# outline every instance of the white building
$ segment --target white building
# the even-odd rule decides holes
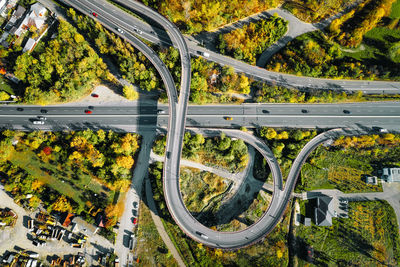
[[[17,29],[14,34],[18,36],[22,34],[32,26],[34,26],[38,29],[40,29],[45,23],[46,18],[45,13],[46,15],[47,10],[44,6],[39,3],[36,3],[30,7],[29,15],[26,16]]]
[[[400,182],[400,168],[383,168],[382,171],[382,180],[386,181],[387,182]]]

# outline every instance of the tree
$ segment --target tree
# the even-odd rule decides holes
[[[0,101],[5,101],[9,99],[10,98],[9,94],[8,94],[4,91],[0,91]]]
[[[134,89],[132,85],[125,85],[123,88],[123,93],[125,97],[129,100],[134,101],[132,100],[137,100],[139,97],[139,93]]]
[[[395,42],[389,49],[389,56],[391,60],[395,63],[400,63],[400,42]]]
[[[130,156],[118,156],[116,159],[116,164],[120,167],[127,169],[131,169],[134,163],[134,161],[132,157]]]
[[[72,208],[70,203],[67,198],[63,195],[61,197],[60,195],[52,205],[49,206],[50,210],[53,210],[61,212],[72,212]]]

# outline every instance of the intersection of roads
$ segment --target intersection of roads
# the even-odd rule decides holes
[[[350,81],[308,78],[272,72],[231,59],[201,48],[190,37],[183,37],[175,25],[152,9],[134,0],[115,0],[115,2],[129,9],[145,19],[151,21],[150,25],[104,0],[64,0],[83,14],[90,15],[94,12],[98,15],[97,19],[101,24],[129,42],[142,52],[158,70],[167,90],[169,101],[169,106],[144,105],[138,106],[121,106],[95,107],[93,114],[88,116],[83,114],[83,108],[75,106],[49,106],[47,117],[49,123],[73,129],[74,125],[91,124],[103,128],[131,125],[149,129],[154,129],[167,126],[167,141],[163,179],[163,184],[166,203],[172,216],[181,229],[189,236],[197,241],[212,247],[231,249],[245,246],[258,241],[271,231],[280,220],[289,201],[302,165],[309,154],[319,145],[335,138],[340,135],[354,135],[366,133],[369,128],[377,127],[393,130],[400,130],[400,105],[396,102],[380,102],[372,103],[303,105],[297,104],[252,104],[232,105],[188,106],[191,74],[190,56],[206,51],[211,55],[208,59],[224,65],[231,65],[237,70],[266,81],[273,81],[278,84],[304,88],[334,89],[342,91],[361,91],[369,93],[399,94],[400,84],[395,82]],[[262,140],[244,133],[234,137],[241,138],[260,152],[268,162],[274,181],[274,189],[272,201],[266,213],[254,224],[239,232],[218,232],[205,227],[194,218],[186,208],[182,199],[179,187],[179,174],[181,153],[185,126],[208,128],[217,127],[237,128],[241,126],[257,127],[262,125],[288,127],[299,127],[344,128],[326,132],[317,136],[303,148],[293,165],[284,188],[280,168],[272,152]],[[152,42],[163,45],[173,45],[179,50],[182,67],[181,84],[179,97],[171,74],[156,53],[135,35]],[[28,120],[40,114],[40,106],[24,106],[23,112],[16,112],[16,106],[2,106],[0,110],[0,124],[8,125],[16,129],[46,129],[47,125],[33,126]],[[228,116],[233,118],[227,121]]]

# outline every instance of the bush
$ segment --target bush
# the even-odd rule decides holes
[[[129,100],[137,100],[139,98],[139,94],[134,88],[132,85],[125,85],[123,88],[123,93],[125,97]]]

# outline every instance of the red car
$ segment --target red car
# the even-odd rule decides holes
[[[94,12],[91,14],[95,17],[98,17],[98,15]]]
[[[132,223],[135,225],[137,222],[137,218],[132,218]]]
[[[93,97],[98,98],[99,96],[100,95],[94,93],[90,95]]]
[[[92,111],[90,110],[85,110],[85,113],[88,114],[92,114]]]

